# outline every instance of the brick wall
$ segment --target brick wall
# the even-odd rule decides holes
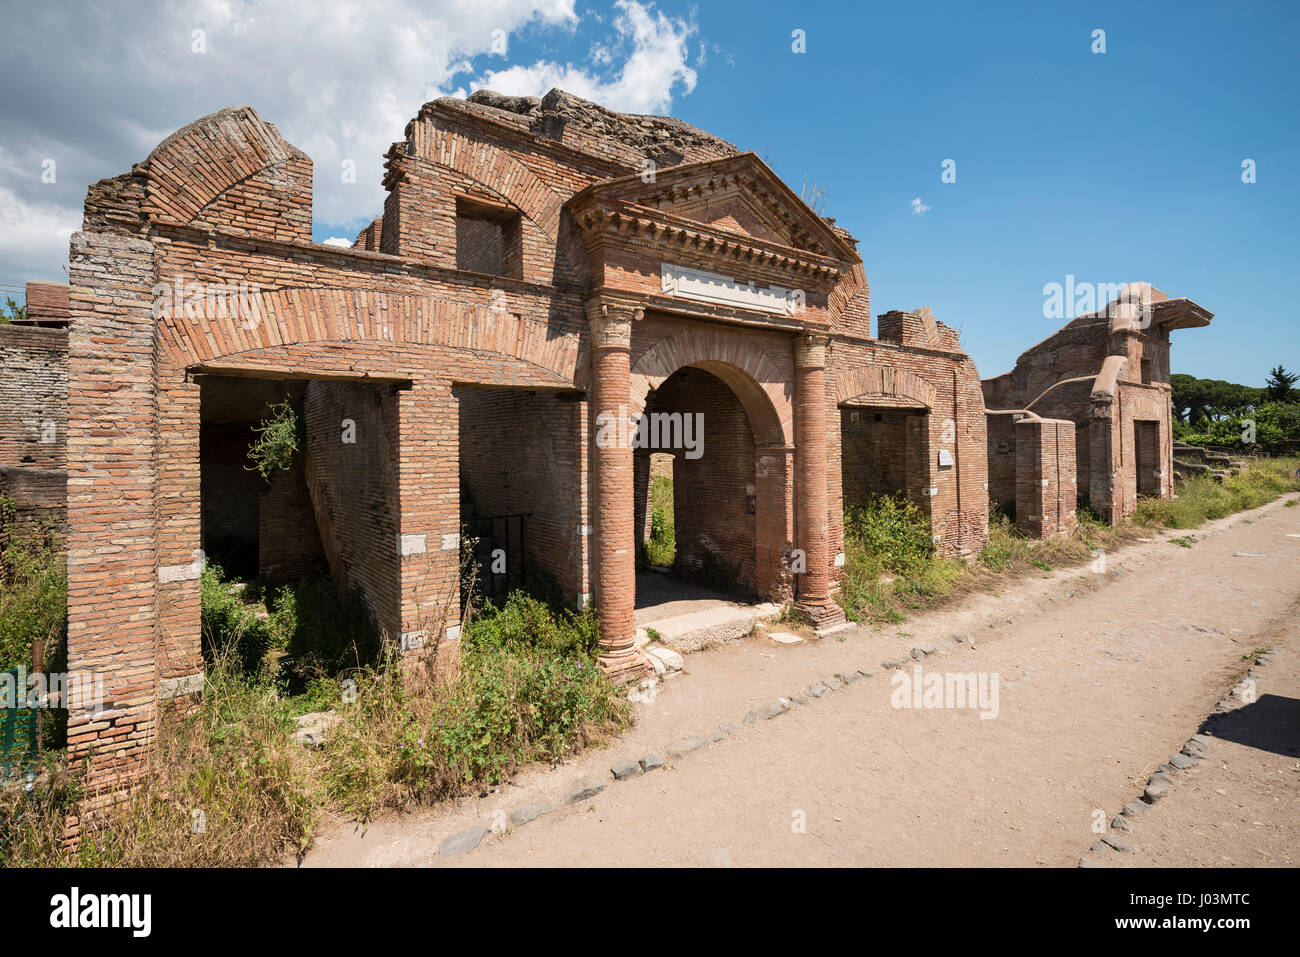
[[[337,584],[361,589],[379,627],[395,642],[400,635],[402,594],[399,567],[399,505],[397,431],[397,399],[391,388],[342,382],[312,381],[307,384],[304,401],[307,436],[304,476],[313,506],[313,517],[326,543],[324,549]],[[351,442],[345,442],[345,420],[352,422]]]
[[[462,503],[462,520],[524,513],[525,562],[554,576],[568,601],[576,604],[586,590],[582,547],[581,468],[578,422],[586,416],[585,404],[572,395],[465,387],[454,390],[459,404],[459,479],[466,496]]]
[[[0,324],[0,465],[46,469],[63,469],[66,463],[66,417],[68,333],[66,329]]]
[[[1016,507],[1017,525],[1021,532],[1032,538],[1045,538],[1070,532],[1076,526],[1077,470],[1074,451],[1075,427],[1074,422],[1027,417],[1016,422]]]

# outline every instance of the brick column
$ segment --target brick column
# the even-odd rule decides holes
[[[643,316],[641,308],[599,297],[588,301],[587,310],[592,339],[592,369],[589,405],[592,417],[592,445],[594,516],[594,577],[596,606],[601,627],[602,667],[615,680],[636,680],[649,672],[648,662],[635,646],[634,602],[635,598],[634,470],[630,433],[630,355],[632,323]]]
[[[448,382],[425,380],[397,393],[399,452],[397,458],[397,476],[400,507],[397,540],[392,544],[398,551],[400,574],[400,599],[396,612],[402,651],[408,666],[420,660],[431,664],[439,676],[450,676],[460,665],[460,612],[459,407]]]
[[[826,335],[812,334],[794,339],[796,447],[795,451],[796,545],[806,556],[806,568],[798,580],[798,604],[819,629],[844,621],[843,611],[830,597],[830,548],[829,505],[826,475],[827,463],[827,444]]]
[[[134,237],[77,232],[71,240],[67,461],[68,669],[75,679],[102,683],[103,700],[95,700],[94,691],[69,706],[67,733],[69,766],[81,773],[86,792],[79,807],[67,820],[67,836],[78,834],[84,817],[99,810],[143,774],[156,723],[158,682],[157,588],[165,570],[159,567],[157,532],[155,330],[151,299],[155,273],[153,244]]]

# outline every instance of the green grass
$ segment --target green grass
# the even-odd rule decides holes
[[[1085,507],[1078,509],[1078,526],[1072,533],[1043,540],[1025,538],[1005,514],[991,513],[987,546],[973,563],[934,555],[928,522],[915,506],[881,496],[845,512],[845,565],[839,601],[851,621],[898,624],[917,611],[937,607],[971,591],[987,590],[1025,575],[1084,564],[1144,535],[1152,527],[1192,529],[1209,520],[1262,505],[1300,487],[1295,475],[1300,459],[1262,459],[1220,485],[1211,478],[1198,476],[1178,487],[1178,501],[1142,500],[1132,523],[1111,528]],[[1196,539],[1188,536],[1171,541],[1189,549]]]
[[[466,619],[460,643],[460,669],[424,680],[389,653],[376,664],[313,676],[298,694],[290,693],[268,664],[276,646],[290,647],[303,621],[303,604],[276,623],[209,568],[203,582],[205,628],[210,628],[203,694],[190,714],[165,713],[158,730],[151,775],[107,818],[91,824],[75,852],[61,845],[63,818],[83,796],[60,751],[47,755],[33,789],[0,791],[0,866],[239,866],[269,864],[307,848],[324,813],[334,810],[367,819],[382,809],[459,796],[502,781],[529,762],[557,762],[629,725],[632,711],[621,689],[607,679],[598,665],[599,625],[593,611],[569,612],[521,592]],[[297,714],[332,710],[338,717],[319,750],[306,750],[292,740]],[[270,649],[259,663],[249,649]]]
[[[1176,487],[1177,501],[1168,501],[1149,499],[1140,501],[1134,519],[1136,525],[1177,529],[1195,529],[1207,521],[1261,506],[1288,492],[1300,491],[1300,483],[1295,474],[1300,462],[1297,458],[1258,459],[1239,475],[1227,477],[1221,484],[1208,475],[1195,475]]]

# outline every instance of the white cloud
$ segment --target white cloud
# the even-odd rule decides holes
[[[604,78],[577,66],[546,61],[487,71],[476,85],[510,95],[542,95],[555,86],[615,110],[637,113],[663,112],[670,108],[677,88],[688,94],[694,89],[699,75],[689,64],[688,40],[698,31],[694,23],[669,16],[635,0],[618,0],[614,5],[618,12],[612,24],[617,35],[612,45],[599,44],[592,50],[592,59],[598,64],[611,63],[617,53],[628,52],[618,74]]]
[[[127,4],[83,0],[78,4],[10,4],[5,15],[7,53],[0,61],[0,122],[6,149],[0,169],[8,227],[0,241],[0,279],[17,279],[16,269],[56,275],[67,258],[47,241],[55,229],[78,228],[87,184],[128,171],[168,134],[209,112],[235,104],[251,104],[315,163],[314,219],[345,232],[361,228],[383,209],[382,156],[426,100],[488,86],[506,93],[542,94],[555,85],[614,108],[638,112],[667,111],[676,96],[691,92],[699,78],[687,61],[687,43],[697,26],[637,0],[617,0],[610,24],[586,9],[582,16],[599,24],[589,49],[599,52],[580,66],[539,59],[511,63],[533,40],[574,36],[579,23],[574,0],[274,0],[173,0],[167,3]],[[41,162],[57,159],[58,183],[41,183]],[[203,30],[206,53],[192,53],[194,30]],[[344,161],[356,162],[355,183],[343,182]],[[500,55],[500,33],[493,48],[495,30],[509,38],[510,59]]]
[[[932,209],[930,205],[925,205],[920,197],[916,197],[911,202],[912,212],[916,215],[923,215]]]
[[[66,275],[60,267],[67,262],[69,238],[81,225],[80,213],[57,205],[29,202],[19,199],[11,189],[0,186],[0,278],[7,283],[21,284],[27,280],[66,281]]]
[[[343,237],[331,237],[324,240],[322,244],[327,245],[348,248],[353,247],[353,240]]]

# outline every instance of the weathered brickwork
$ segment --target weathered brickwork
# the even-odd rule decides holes
[[[1189,299],[1175,299],[1147,284],[1130,284],[1104,309],[1078,318],[1022,355],[1013,371],[982,383],[991,418],[1018,411],[1075,423],[1078,500],[1109,522],[1118,523],[1132,514],[1141,495],[1168,499],[1173,493],[1172,420],[1169,379],[1171,331],[1208,325],[1213,315]],[[1012,497],[1012,479],[1002,464],[990,471],[990,498],[997,503]],[[989,427],[990,460],[1004,463],[1008,439],[1005,423]]]
[[[1026,416],[1015,423],[1016,445],[1016,486],[1015,513],[1019,530],[1030,538],[1047,538],[1072,531],[1077,525],[1077,475],[1074,451],[1075,427],[1072,422]]]
[[[90,187],[82,233],[74,236],[68,385],[71,666],[111,675],[112,708],[74,720],[75,748],[96,753],[91,783],[109,792],[136,772],[159,701],[200,687],[199,570],[203,546],[224,529],[256,541],[259,570],[288,577],[323,561],[339,586],[357,586],[410,667],[454,668],[458,658],[461,525],[471,515],[526,514],[525,560],[553,575],[574,604],[594,601],[602,630],[602,666],[619,680],[642,677],[649,666],[635,645],[636,547],[644,537],[652,455],[631,446],[632,425],[643,412],[704,414],[703,455],[670,448],[681,570],[700,574],[711,551],[743,591],[797,604],[820,626],[838,623],[844,503],[874,491],[903,491],[923,509],[942,553],[972,557],[986,542],[989,492],[985,405],[977,372],[952,331],[924,310],[885,312],[873,338],[866,271],[849,232],[811,211],[758,157],[675,119],[619,115],[555,90],[542,100],[483,94],[425,104],[386,157],[386,206],[348,249],[310,243],[311,161],[247,106],[217,112],[176,133],[129,173]],[[248,425],[279,395],[302,403],[308,448],[294,471],[244,487]]]

